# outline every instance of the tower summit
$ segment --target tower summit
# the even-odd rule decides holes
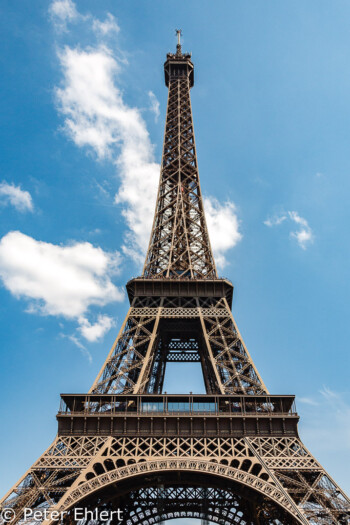
[[[151,525],[178,517],[189,517],[231,525],[348,525],[350,518],[350,503],[347,497],[301,442],[297,427],[299,418],[294,405],[294,395],[270,395],[245,346],[231,313],[233,286],[228,280],[218,278],[207,229],[198,172],[190,96],[190,89],[194,83],[193,66],[190,54],[182,54],[179,29],[176,54],[168,53],[164,68],[168,100],[160,178],[154,219],[146,260],[141,277],[128,281],[127,288],[130,305],[125,320],[101,370],[88,393],[61,395],[61,405],[57,416],[59,432],[51,445],[0,502],[4,522],[33,523],[30,511],[36,511],[35,521],[54,525],[62,516],[64,525],[74,525],[82,517],[75,510],[95,511],[93,520],[86,518],[83,525],[117,524],[121,512],[125,525]],[[197,362],[201,364],[206,394],[163,394],[164,376],[168,362]]]
[[[191,54],[187,53],[183,54],[182,52],[182,48],[180,39],[182,32],[181,30],[176,30],[177,38],[176,54],[170,53],[167,54],[167,59],[164,65],[165,77],[165,83],[168,88],[170,79],[174,80],[181,76],[189,77],[189,88],[193,87],[194,83],[194,78],[193,73],[194,67],[191,61]]]
[[[198,172],[190,93],[190,89],[194,83],[194,69],[190,55],[181,53],[180,31],[177,30],[178,41],[176,54],[168,53],[164,66],[165,83],[168,88],[168,100],[160,180],[156,207],[150,242],[142,275],[147,278],[193,278],[201,279],[216,278],[217,274],[210,244],[204,212]]]

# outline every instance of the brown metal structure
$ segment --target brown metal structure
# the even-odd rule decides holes
[[[58,418],[58,434],[52,444],[1,501],[2,509],[14,509],[13,523],[24,519],[24,508],[68,511],[66,522],[73,523],[73,509],[79,505],[91,509],[123,509],[127,525],[149,525],[178,517],[192,517],[223,524],[257,525],[300,524],[344,525],[350,523],[350,503],[347,497],[300,441],[297,428],[298,418],[294,404],[294,396],[274,396],[269,394],[245,346],[231,313],[233,286],[229,281],[218,277],[208,235],[198,175],[190,96],[190,90],[194,82],[194,71],[190,54],[183,54],[179,40],[176,53],[168,55],[164,66],[166,83],[169,91],[160,183],[151,237],[142,276],[127,283],[130,307],[119,334],[96,380],[87,394],[62,396]],[[162,392],[166,363],[171,362],[200,362],[207,394],[171,395]],[[47,518],[46,523],[54,523],[53,519]]]

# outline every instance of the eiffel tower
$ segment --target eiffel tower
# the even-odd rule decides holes
[[[81,518],[74,513],[77,508],[111,511],[117,509],[123,514],[111,516],[109,523],[116,525],[122,518],[125,525],[151,525],[178,517],[196,518],[226,525],[308,524],[343,525],[350,523],[350,503],[348,498],[301,442],[297,429],[298,417],[292,395],[271,395],[255,367],[231,314],[233,290],[232,282],[218,277],[207,230],[198,173],[190,96],[190,89],[194,83],[194,69],[190,54],[182,53],[179,30],[176,54],[168,53],[164,68],[168,100],[160,180],[152,232],[142,276],[129,281],[126,286],[130,307],[115,343],[89,392],[85,394],[62,394],[58,416],[58,433],[55,440],[1,501],[1,509],[11,512],[4,515],[3,521],[27,523],[34,521],[28,511],[40,511],[37,522],[56,523],[53,511],[65,513],[63,523],[74,524]],[[201,364],[207,394],[169,395],[163,392],[164,373],[168,362]],[[93,521],[90,516],[83,516],[81,523],[102,523],[100,514]]]

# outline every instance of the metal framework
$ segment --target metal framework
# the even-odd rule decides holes
[[[127,283],[130,307],[116,341],[88,394],[63,394],[58,416],[58,433],[53,443],[0,502],[1,509],[12,509],[15,513],[11,523],[24,522],[24,508],[67,511],[66,523],[74,523],[72,511],[79,504],[88,508],[123,509],[127,525],[150,525],[178,517],[193,517],[222,524],[261,525],[301,524],[344,525],[350,523],[350,501],[301,442],[297,430],[298,416],[295,409],[293,396],[273,396],[269,394],[247,350],[231,313],[233,286],[229,281],[218,277],[208,235],[198,175],[190,96],[190,89],[195,81],[191,55],[182,53],[179,31],[176,54],[168,54],[164,67],[166,84],[169,91],[161,173],[153,227],[142,276]],[[167,395],[162,393],[166,362],[201,362],[206,391],[205,395]],[[49,517],[45,523],[55,523]]]

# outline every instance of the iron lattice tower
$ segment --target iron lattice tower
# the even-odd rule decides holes
[[[16,515],[12,522],[23,520],[24,508],[67,511],[66,522],[74,523],[74,507],[123,509],[127,525],[149,525],[177,517],[194,517],[219,523],[248,525],[287,524],[346,524],[350,522],[350,504],[346,496],[301,442],[297,429],[298,417],[294,405],[294,396],[278,396],[269,394],[245,346],[231,313],[233,286],[229,281],[218,277],[208,235],[198,174],[190,95],[190,89],[194,83],[194,70],[190,55],[182,52],[179,39],[176,54],[168,54],[164,67],[166,85],[169,89],[162,164],[156,208],[150,241],[142,276],[126,283],[130,307],[116,341],[88,394],[63,394],[58,415],[58,435],[50,446],[1,501],[1,507],[13,509]],[[166,363],[171,362],[201,362],[206,391],[205,395],[168,395],[162,392]]]

